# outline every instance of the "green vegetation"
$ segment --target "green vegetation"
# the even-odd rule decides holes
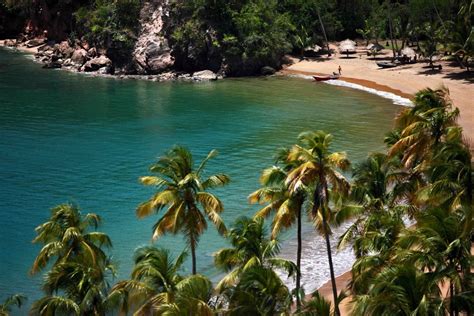
[[[221,174],[204,177],[204,166],[217,152],[211,151],[195,170],[190,151],[176,145],[149,169],[158,176],[141,177],[142,183],[157,187],[157,194],[137,208],[137,216],[142,217],[167,208],[153,228],[155,238],[167,232],[184,234],[192,253],[192,275],[179,274],[188,252],[184,251],[174,260],[165,249],[146,246],[136,250],[131,278],[109,286],[116,271],[103,247],[112,247],[107,234],[96,232],[101,218],[94,214],[83,215],[75,205],[63,204],[53,208],[49,220],[36,228],[37,237],[32,241],[43,245],[33,264],[31,273],[45,272],[42,287],[45,295],[31,306],[31,315],[104,315],[108,313],[170,315],[340,315],[338,304],[349,294],[353,303],[351,313],[355,315],[447,315],[473,314],[474,310],[474,281],[472,273],[474,262],[472,254],[474,176],[471,152],[462,137],[461,129],[455,122],[459,113],[450,102],[447,91],[426,89],[416,93],[413,108],[406,108],[397,116],[395,129],[386,136],[387,153],[373,153],[353,168],[350,183],[338,170],[348,170],[349,162],[344,153],[330,151],[332,136],[321,131],[301,133],[295,146],[278,152],[276,166],[264,170],[261,179],[262,187],[249,196],[249,201],[266,204],[252,218],[240,217],[228,231],[218,215],[223,209],[221,202],[205,190],[226,184],[229,178]],[[298,237],[297,264],[277,257],[279,250],[278,233],[296,223],[300,227],[305,213],[326,242],[335,305],[316,292],[306,298],[299,282],[296,289],[289,289],[279,276],[281,272],[300,279],[301,227],[296,233]],[[215,287],[208,278],[197,273],[195,251],[201,234],[207,226],[204,213],[229,242],[229,246],[214,253],[215,267],[226,273]],[[338,248],[351,246],[357,258],[351,269],[352,281],[347,289],[336,289],[332,270],[329,238],[331,227],[351,220],[350,225],[339,238]],[[0,307],[0,313],[6,316],[14,305],[21,306],[24,301],[23,295],[9,297]],[[274,216],[269,237],[264,220],[272,212]]]
[[[169,41],[177,70],[191,71],[209,69],[235,76],[259,74],[264,66],[281,67],[282,58],[286,53],[303,54],[306,49],[316,44],[328,50],[327,41],[361,37],[368,42],[386,41],[390,43],[394,55],[407,45],[415,45],[424,56],[430,58],[437,54],[453,54],[460,64],[467,67],[474,54],[473,4],[471,0],[306,0],[171,0],[165,9],[163,34]],[[139,15],[143,0],[86,0],[78,1],[62,0],[22,1],[0,0],[0,21],[5,20],[5,28],[12,22],[11,9],[17,21],[19,17],[31,20],[41,34],[45,28],[52,39],[82,39],[97,47],[106,49],[114,62],[125,63],[130,57],[140,26]],[[10,29],[2,32],[10,34]]]

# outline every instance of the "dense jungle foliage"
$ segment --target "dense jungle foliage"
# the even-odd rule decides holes
[[[473,30],[474,8],[472,0],[249,0],[171,0],[166,7],[164,35],[169,39],[176,62],[176,68],[188,71],[207,68],[217,71],[222,70],[231,75],[257,74],[263,66],[279,67],[285,53],[297,54],[316,44],[325,47],[326,42],[347,38],[362,37],[368,41],[395,39],[402,40],[394,42],[394,49],[400,50],[408,43],[417,43],[427,56],[440,52],[455,53],[460,59],[465,61],[474,54],[474,34]],[[133,46],[139,31],[139,13],[144,0],[75,0],[0,0],[0,37],[13,34],[11,29],[19,26],[6,23],[13,18],[32,21],[38,32],[48,29],[48,36],[53,39],[83,39],[95,46],[115,50],[116,54],[126,56]]]

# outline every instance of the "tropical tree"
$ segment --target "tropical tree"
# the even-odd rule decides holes
[[[27,299],[26,296],[20,294],[17,294],[10,296],[1,304],[0,305],[0,316],[9,316],[11,311],[11,308],[14,306],[21,308],[21,307]]]
[[[34,262],[31,272],[34,274],[41,270],[53,259],[51,270],[46,273],[43,282],[43,290],[46,296],[33,303],[31,313],[35,315],[45,315],[66,313],[76,315],[83,314],[100,315],[105,312],[105,300],[108,289],[108,276],[115,273],[114,266],[102,247],[112,247],[110,239],[106,234],[89,230],[99,226],[101,221],[99,216],[91,213],[83,216],[77,206],[69,204],[62,204],[52,209],[50,220],[36,228],[37,236],[32,242],[37,243],[43,243],[44,245]]]
[[[136,310],[135,314],[148,314],[157,308],[162,300],[162,294],[171,295],[175,295],[177,284],[184,278],[177,273],[186,259],[187,253],[183,252],[174,260],[167,250],[150,246],[140,248],[135,251],[134,262],[134,268],[132,272],[130,280],[121,281],[114,285],[109,295],[108,300],[109,305],[122,313],[127,314],[129,310]]]
[[[297,268],[296,275],[296,297],[297,307],[300,307],[301,299],[303,295],[301,288],[301,263],[302,241],[302,210],[307,192],[302,189],[295,193],[290,192],[286,183],[285,183],[288,172],[294,167],[291,163],[281,167],[274,166],[264,170],[260,179],[262,187],[254,192],[249,197],[250,203],[268,203],[261,210],[256,213],[255,217],[265,217],[269,216],[271,212],[275,212],[272,224],[272,231],[271,238],[275,239],[282,229],[287,229],[297,222],[297,258],[296,264]],[[287,154],[287,150],[280,151],[279,162]]]
[[[460,132],[459,127],[455,125],[456,120],[459,115],[459,111],[457,108],[453,109],[449,96],[449,92],[445,89],[432,90],[428,88],[418,92],[415,96],[413,108],[406,109],[399,114],[396,121],[397,128],[400,133],[400,138],[391,147],[389,151],[389,156],[401,155],[401,160],[406,167],[413,167],[423,162],[428,162],[431,158],[432,154],[443,139],[452,135],[459,135]]]
[[[206,178],[201,177],[207,162],[218,154],[213,149],[195,170],[192,154],[187,148],[179,146],[174,146],[150,168],[151,172],[158,175],[141,177],[140,181],[145,185],[156,187],[157,191],[149,200],[139,205],[136,211],[137,216],[141,218],[160,212],[163,208],[168,207],[166,211],[158,220],[153,228],[153,236],[154,240],[167,233],[177,234],[179,232],[183,233],[191,249],[192,267],[192,273],[196,275],[196,249],[200,236],[207,228],[207,223],[204,213],[215,226],[218,232],[223,235],[227,230],[219,214],[223,211],[223,204],[216,196],[206,190],[225,185],[229,182],[229,177],[224,174],[212,175]]]
[[[424,273],[413,266],[407,265],[395,265],[384,269],[377,275],[373,281],[373,285],[367,295],[360,295],[356,297],[353,311],[353,315],[443,315],[443,306],[442,302],[439,298],[439,289],[437,284],[441,279],[435,274]]]
[[[158,296],[156,302],[158,305],[154,311],[156,315],[187,315],[210,316],[215,315],[214,308],[210,303],[213,297],[213,289],[211,281],[207,277],[200,275],[192,275],[185,278],[176,284],[176,290],[174,295],[170,295],[162,294]]]
[[[331,233],[331,229],[329,225],[334,216],[330,204],[331,200],[336,201],[339,197],[347,195],[349,191],[349,183],[345,178],[338,170],[347,170],[350,164],[344,152],[331,152],[330,147],[332,140],[332,136],[322,131],[306,132],[299,135],[298,139],[300,144],[294,145],[290,150],[288,154],[287,160],[298,165],[288,174],[286,182],[291,192],[296,193],[303,187],[312,187],[312,204],[311,217],[317,230],[325,238],[333,291],[334,302],[337,302],[337,291],[333,266],[330,241],[329,237]],[[334,311],[338,315],[340,314],[337,304]]]
[[[264,315],[271,314],[280,310],[285,310],[288,306],[289,293],[287,288],[273,269],[277,268],[286,271],[289,276],[293,276],[297,269],[293,262],[275,257],[280,249],[278,239],[268,239],[263,219],[259,218],[250,219],[245,217],[240,217],[227,235],[233,248],[224,248],[214,254],[216,267],[229,272],[217,285],[217,290],[229,300],[229,311],[233,313],[248,313],[252,311]]]

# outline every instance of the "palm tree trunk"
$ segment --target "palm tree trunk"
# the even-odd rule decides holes
[[[317,8],[317,13],[320,24],[322,29],[326,44],[328,56],[329,58],[331,55],[328,41],[327,36],[324,25],[321,18],[319,8]]]
[[[392,49],[393,55],[394,60],[396,56],[395,46],[394,46],[393,29],[392,20],[391,11],[391,7],[388,8],[389,18],[389,26],[390,38]]]
[[[334,306],[335,316],[339,316],[340,314],[339,308],[337,302],[337,290],[335,277],[332,258],[331,247],[330,242],[329,235],[326,230],[325,233],[325,238],[327,250],[328,259],[330,271],[331,281],[333,294],[334,302]],[[324,214],[323,216],[323,224],[326,228],[327,227],[327,223]]]
[[[196,248],[196,243],[194,238],[192,237],[191,236],[190,244],[191,248],[192,266],[192,274],[195,275],[196,273],[196,252],[195,254]]]
[[[329,194],[326,181],[323,175],[320,173],[320,182],[323,186],[325,199],[321,204],[321,212],[323,224],[324,231],[324,235],[326,244],[328,259],[328,265],[329,263],[331,281],[334,303],[334,315],[339,316],[340,314],[339,307],[337,301],[337,289],[334,271],[332,257],[331,246],[330,244],[328,224],[326,217],[326,211],[328,210],[327,206],[329,202]]]
[[[296,285],[296,293],[297,309],[299,309],[301,305],[300,291],[301,271],[301,263],[302,241],[302,233],[301,212],[301,207],[298,208],[297,221],[297,264]]]

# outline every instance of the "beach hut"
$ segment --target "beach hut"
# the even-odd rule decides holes
[[[339,48],[339,52],[342,54],[347,54],[347,55],[356,53],[356,47],[355,49],[356,43],[353,41],[348,39],[341,42],[340,41]]]
[[[322,47],[318,45],[315,44],[314,46],[309,46],[304,49],[304,56],[307,57],[315,57],[320,55],[321,53]]]

